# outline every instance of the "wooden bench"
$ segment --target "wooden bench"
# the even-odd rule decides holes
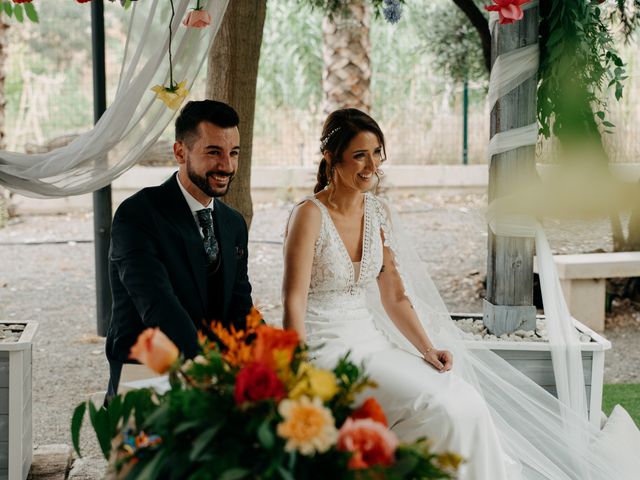
[[[554,259],[562,289],[568,306],[572,316],[595,331],[604,331],[605,311],[606,282],[607,278],[640,276],[640,252],[615,252],[613,253],[597,253],[562,255],[555,255]],[[534,266],[534,271],[538,274],[537,262]]]

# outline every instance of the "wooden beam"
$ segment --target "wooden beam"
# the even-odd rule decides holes
[[[510,333],[518,329],[535,329],[535,309],[533,305],[533,264],[534,238],[514,238],[495,235],[489,230],[488,241],[487,286],[487,297],[484,303],[484,321],[488,329],[495,334]],[[535,146],[527,146],[493,156],[490,162],[489,181],[489,202],[503,196],[515,193],[535,179]],[[490,128],[491,135],[532,124],[536,121],[536,78],[531,78],[500,98],[492,110]],[[509,25],[494,24],[492,32],[492,66],[498,56],[538,42],[539,15],[537,6],[526,10],[522,20]]]

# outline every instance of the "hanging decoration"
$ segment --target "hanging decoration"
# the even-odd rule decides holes
[[[173,0],[170,0],[172,14],[169,23],[169,46],[168,50],[169,60],[169,86],[157,85],[151,88],[152,91],[156,93],[157,99],[161,100],[167,107],[173,110],[177,110],[180,106],[185,98],[189,94],[189,90],[185,86],[187,81],[184,80],[178,83],[174,82],[173,75],[172,47],[171,43],[173,34],[172,26],[175,15]]]
[[[183,21],[183,25],[193,28],[204,28],[211,24],[211,17],[209,13],[205,10],[203,8],[200,3],[200,0],[197,0],[196,7],[188,13],[185,17]]]

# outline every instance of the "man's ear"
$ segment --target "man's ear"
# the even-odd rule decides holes
[[[186,148],[185,144],[181,141],[176,141],[173,146],[173,148],[174,156],[178,164],[184,164],[186,161],[186,154],[185,150]]]

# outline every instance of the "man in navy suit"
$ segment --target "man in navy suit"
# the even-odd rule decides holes
[[[212,319],[241,325],[252,304],[251,289],[247,274],[247,227],[242,215],[216,198],[225,195],[237,169],[240,152],[237,114],[233,108],[221,102],[205,100],[187,103],[176,120],[174,154],[180,169],[160,186],[145,188],[123,202],[116,211],[113,221],[110,254],[110,278],[113,297],[113,311],[106,342],[106,353],[110,366],[110,377],[107,400],[116,394],[124,362],[129,363],[129,350],[143,330],[149,327],[159,327],[177,346],[186,357],[194,357],[198,351],[197,330],[205,330]]]

